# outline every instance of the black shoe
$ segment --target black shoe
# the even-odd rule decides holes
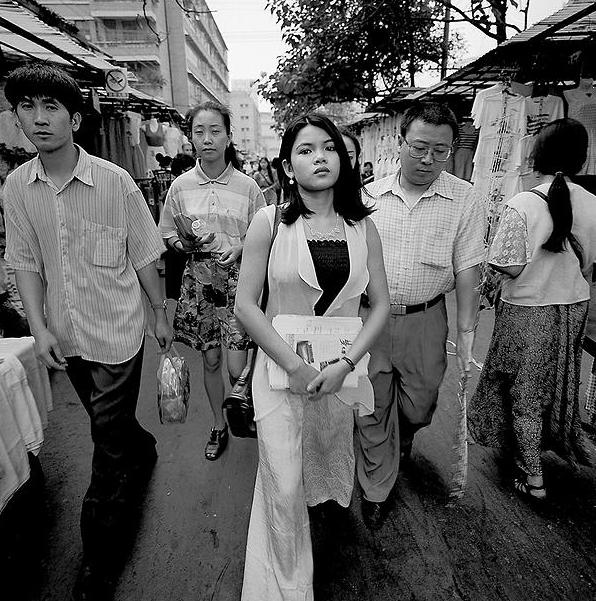
[[[372,502],[362,498],[362,511],[364,522],[370,529],[375,530],[379,529],[384,521],[387,515],[386,502]]]
[[[113,601],[114,582],[108,575],[106,571],[99,569],[91,564],[84,561],[79,571],[73,591],[73,597],[74,601]]]
[[[229,436],[227,424],[220,430],[213,428],[211,430],[210,438],[205,447],[205,455],[206,459],[213,461],[217,459],[224,451],[227,445]]]

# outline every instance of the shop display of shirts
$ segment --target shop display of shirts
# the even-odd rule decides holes
[[[473,159],[478,140],[478,131],[474,126],[473,121],[465,121],[459,124],[457,145],[453,157],[453,174],[458,177],[470,182],[473,170]]]
[[[565,91],[564,94],[568,104],[568,117],[578,120],[584,125],[588,132],[589,140],[587,158],[580,175],[596,175],[596,90],[593,86],[593,80],[580,80],[580,84],[577,88]]]
[[[165,130],[161,124],[155,118],[151,118],[150,120],[143,123],[141,128],[144,134],[145,141],[147,146],[146,153],[146,170],[149,172],[160,169],[159,165],[156,158],[157,153],[158,154],[166,155],[165,150],[163,145],[165,140]]]
[[[165,150],[165,154],[173,158],[182,150],[182,132],[176,127],[172,125],[166,125],[162,124],[165,130],[164,141],[163,145]]]
[[[554,95],[546,95],[548,96],[532,97],[526,98],[527,128],[527,135],[522,138],[520,142],[520,173],[521,189],[526,191],[534,187],[537,182],[537,177],[533,170],[533,162],[531,156],[533,149],[535,137],[547,123],[564,117],[564,104],[562,98]]]
[[[480,129],[478,144],[474,158],[474,168],[472,180],[478,193],[484,198],[493,202],[500,202],[507,199],[520,190],[519,174],[519,142],[526,132],[527,124],[526,97],[512,92],[502,82],[491,87],[478,93],[473,104],[472,115],[475,127]]]

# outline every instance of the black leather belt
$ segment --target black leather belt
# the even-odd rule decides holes
[[[413,305],[402,305],[394,303],[390,303],[390,309],[391,315],[406,315],[419,312],[424,311],[432,307],[437,304],[444,299],[444,295],[442,294],[427,302]]]

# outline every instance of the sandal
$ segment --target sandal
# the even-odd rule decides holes
[[[205,447],[205,456],[207,460],[214,461],[223,453],[227,445],[229,437],[227,424],[220,430],[213,428],[211,430],[210,438]]]
[[[522,496],[528,499],[540,501],[546,499],[546,489],[544,485],[540,486],[531,485],[527,481],[527,477],[522,479],[518,477],[513,480],[514,489]]]

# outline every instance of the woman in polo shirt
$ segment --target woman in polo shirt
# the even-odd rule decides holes
[[[174,339],[202,352],[203,358],[205,387],[213,415],[213,426],[205,450],[207,460],[216,460],[227,446],[228,434],[222,411],[224,385],[221,373],[221,349],[223,344],[227,352],[227,363],[230,379],[233,383],[239,376],[245,364],[249,339],[237,321],[233,312],[240,259],[247,228],[257,210],[266,204],[261,191],[254,180],[241,172],[231,138],[231,115],[226,106],[210,101],[193,108],[188,114],[193,143],[199,157],[196,167],[180,175],[172,184],[169,190],[160,222],[161,233],[168,246],[188,257],[174,320]]]
[[[489,263],[505,275],[491,343],[478,387],[470,403],[469,418],[471,432],[479,444],[504,447],[514,458],[514,488],[528,499],[544,499],[546,495],[541,457],[542,451],[550,449],[574,464],[590,462],[581,427],[578,395],[583,334],[587,314],[592,266],[596,258],[596,197],[568,179],[580,171],[585,160],[588,146],[588,135],[583,125],[573,119],[561,119],[548,124],[537,136],[533,152],[535,169],[542,182],[531,191],[519,193],[506,204],[489,256]]]

